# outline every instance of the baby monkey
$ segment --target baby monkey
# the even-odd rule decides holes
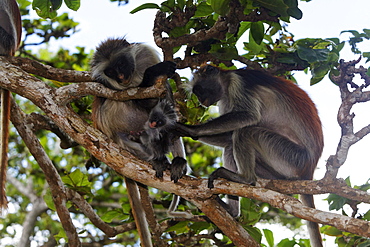
[[[131,133],[131,135],[127,135],[122,138],[124,144],[135,151],[141,159],[148,161],[156,172],[156,176],[159,178],[163,177],[163,172],[167,169],[171,169],[171,180],[177,182],[179,178],[186,174],[187,167],[186,166],[186,160],[183,158],[178,156],[174,158],[171,164],[166,156],[170,151],[170,148],[173,144],[173,139],[176,137],[171,132],[175,125],[177,120],[177,116],[173,106],[167,99],[162,99],[157,104],[150,112],[148,121],[144,124],[144,130],[139,133]]]

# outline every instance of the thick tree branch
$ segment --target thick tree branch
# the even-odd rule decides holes
[[[17,57],[8,57],[9,62],[27,72],[30,74],[35,74],[47,79],[50,79],[62,82],[87,82],[92,81],[90,72],[83,71],[67,70],[55,68],[51,66],[42,64],[42,63],[27,58]]]

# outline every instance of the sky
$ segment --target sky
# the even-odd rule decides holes
[[[111,3],[107,0],[81,0],[81,7],[77,12],[69,11],[74,20],[80,23],[79,32],[66,39],[50,42],[49,49],[56,50],[61,46],[71,49],[77,46],[87,47],[87,51],[94,48],[102,41],[109,37],[118,37],[125,36],[129,42],[143,42],[155,47],[152,34],[153,22],[156,10],[145,10],[132,15],[128,13],[136,7],[147,2],[154,2],[159,4],[163,1],[151,0],[131,0],[128,5],[117,7],[117,3]],[[356,30],[361,31],[365,28],[370,28],[370,17],[369,13],[370,5],[370,0],[314,0],[308,3],[299,1],[299,7],[303,13],[303,18],[299,20],[292,19],[287,29],[295,35],[294,40],[307,37],[314,38],[325,38],[338,37],[343,41],[348,40],[348,34],[339,34],[344,30]],[[314,178],[319,180],[324,175],[326,159],[335,153],[341,132],[337,122],[337,113],[340,103],[340,97],[338,88],[330,82],[328,78],[313,86],[309,85],[310,76],[296,71],[295,76],[300,87],[304,89],[311,96],[317,107],[322,121],[325,140],[324,151]],[[344,178],[351,176],[352,185],[360,185],[366,182],[370,176],[365,167],[370,165],[369,156],[367,152],[370,145],[370,137],[368,136],[351,148],[346,162],[339,172],[338,177]],[[370,123],[369,103],[356,106],[353,110],[356,114],[355,121],[355,131]],[[347,61],[354,60],[359,56],[351,53],[347,44],[340,56]],[[315,196],[317,208],[324,210],[328,209],[327,202],[320,201],[328,195]],[[369,205],[361,208],[362,213],[370,209]],[[68,9],[62,8],[60,14]],[[369,47],[369,41],[365,45]]]

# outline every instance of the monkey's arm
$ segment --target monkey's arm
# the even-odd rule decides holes
[[[237,112],[232,112],[222,115],[219,117],[202,124],[198,125],[185,125],[178,122],[175,127],[175,131],[181,136],[188,136],[194,138],[198,138],[203,136],[207,136],[216,135],[223,133],[228,132],[245,127],[257,124],[260,119],[260,114],[252,114],[245,111],[235,111]]]
[[[155,79],[159,76],[166,76],[170,77],[174,74],[176,69],[176,64],[173,62],[169,61],[165,61],[160,63],[159,63],[150,67],[145,70],[142,83],[138,86],[142,87],[146,87],[153,86],[155,82]]]

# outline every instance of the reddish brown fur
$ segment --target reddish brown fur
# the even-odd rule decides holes
[[[296,99],[301,103],[290,104],[292,108],[294,107],[296,113],[302,120],[305,124],[305,126],[316,141],[317,146],[315,152],[316,156],[313,162],[315,164],[305,166],[306,169],[302,169],[300,176],[306,179],[313,179],[313,174],[317,163],[321,155],[323,149],[324,143],[322,131],[322,127],[318,112],[315,105],[305,91],[301,90],[296,84],[291,81],[281,78],[277,78],[283,82],[283,83],[272,84],[278,91],[289,96],[288,99]]]
[[[1,185],[0,194],[0,212],[7,207],[7,201],[5,188],[6,182],[7,163],[8,161],[7,157],[8,147],[9,130],[10,108],[10,91],[1,88],[1,137],[0,144],[1,142],[0,171],[0,181]],[[3,55],[14,56],[14,55],[20,44],[22,28],[20,12],[17,4],[15,0],[2,0],[0,4],[0,9],[5,12],[9,11],[8,15],[13,19],[12,21],[8,20],[4,20],[5,24],[0,22],[0,26],[7,25],[10,21],[14,25],[12,28],[16,35],[14,38],[14,43],[12,47]],[[2,42],[0,36],[0,45],[7,47]]]

